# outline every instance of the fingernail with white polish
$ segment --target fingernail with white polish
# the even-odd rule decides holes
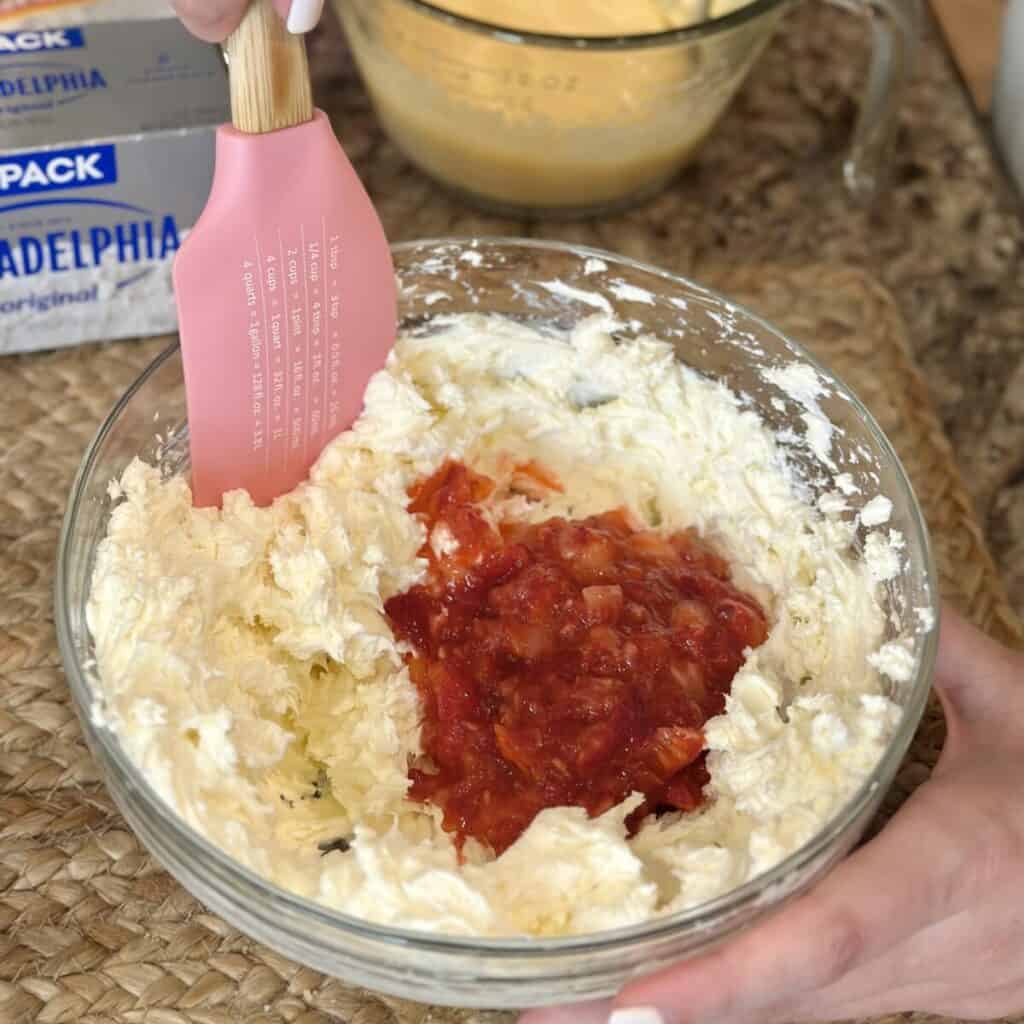
[[[640,1006],[619,1009],[615,1010],[610,1014],[608,1024],[665,1024],[663,1016],[657,1008],[649,1006]]]
[[[325,0],[292,0],[286,24],[288,31],[294,34],[303,34],[310,31],[320,20]]]

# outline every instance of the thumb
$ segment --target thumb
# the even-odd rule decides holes
[[[608,1024],[608,1019],[612,1009],[611,999],[598,999],[588,1001],[548,1007],[526,1011],[520,1015],[517,1024]]]

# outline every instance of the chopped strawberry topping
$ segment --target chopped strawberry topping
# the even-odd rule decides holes
[[[691,530],[670,534],[636,528],[621,508],[576,522],[555,517],[539,524],[507,523],[496,529],[483,513],[482,503],[495,492],[495,482],[453,461],[412,489],[410,509],[421,516],[429,532],[442,523],[458,543],[439,553],[426,543],[420,554],[430,562],[426,581],[387,601],[385,608],[395,634],[414,649],[407,662],[423,706],[422,741],[426,762],[410,769],[410,798],[440,806],[445,827],[461,846],[470,835],[500,853],[518,838],[542,808],[577,805],[596,816],[638,791],[646,798],[627,823],[634,829],[650,811],[699,808],[708,777],[704,764],[704,723],[723,711],[726,694],[748,648],[759,646],[767,636],[767,620],[758,602],[732,585],[728,565]],[[560,482],[541,466],[517,466],[511,483],[560,491]]]

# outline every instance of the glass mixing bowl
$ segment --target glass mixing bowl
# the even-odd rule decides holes
[[[347,916],[277,888],[242,867],[186,825],[165,805],[107,728],[90,713],[98,683],[85,612],[97,547],[106,531],[112,504],[107,487],[136,455],[160,464],[166,475],[188,471],[187,427],[180,352],[176,345],[162,353],[117,404],[91,444],[75,481],[61,536],[56,587],[56,626],[68,680],[87,740],[121,811],[149,850],[195,897],[247,934],[298,961],[359,985],[423,1002],[480,1007],[522,1007],[606,996],[636,975],[704,951],[808,887],[851,849],[872,817],[909,744],[925,704],[935,652],[935,631],[911,635],[915,667],[911,680],[891,689],[903,710],[902,721],[881,762],[857,794],[815,838],[768,873],[712,902],[637,926],[570,938],[481,940],[440,936],[376,925]],[[817,365],[807,352],[764,321],[722,297],[682,278],[595,250],[524,240],[439,241],[399,244],[394,250],[403,325],[421,324],[441,314],[465,311],[494,313],[565,328],[603,308],[618,314],[622,336],[650,332],[673,343],[684,363],[743,392],[772,428],[802,437],[807,428],[786,398],[758,372],[768,366],[798,360]],[[820,407],[838,428],[832,452],[837,472],[849,472],[866,495],[881,491],[893,501],[892,526],[906,536],[905,572],[886,585],[885,602],[894,619],[917,622],[912,609],[929,608],[937,616],[937,585],[925,526],[910,485],[893,450],[867,411],[841,383],[818,365],[830,388]],[[802,445],[789,450],[811,493],[824,489],[830,477]],[[852,495],[848,515],[856,516],[861,495]]]
[[[692,157],[718,121],[793,0],[712,0],[710,20],[701,20],[699,0],[650,0],[645,4],[602,5],[581,5],[575,0],[554,0],[540,4],[509,0],[496,6],[486,0],[333,0],[382,125],[397,145],[424,171],[479,205],[510,215],[579,216],[627,206],[659,190]],[[921,24],[921,0],[827,0],[866,16],[872,28],[873,57],[845,171],[847,183],[858,196],[871,197],[883,174],[898,103]],[[556,25],[578,33],[592,22],[595,35],[554,34]],[[647,21],[631,22],[626,15],[632,8],[648,10]],[[674,27],[659,31],[633,31],[666,24]],[[595,27],[615,16],[602,36]]]

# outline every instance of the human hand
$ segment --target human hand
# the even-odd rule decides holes
[[[878,836],[841,863],[821,884],[749,932],[709,954],[631,983],[614,999],[528,1012],[520,1024],[607,1024],[652,1024],[815,1021],[863,1017],[913,1010],[969,1019],[989,1019],[1024,1011],[1024,655],[1000,647],[947,608],[943,616],[935,684],[947,718],[948,740],[931,779],[920,787]]]
[[[186,27],[196,36],[210,42],[222,42],[238,26],[250,0],[171,0],[171,5]],[[325,0],[273,0],[275,8],[286,21],[288,30],[295,34],[302,34],[312,29],[319,21]]]

